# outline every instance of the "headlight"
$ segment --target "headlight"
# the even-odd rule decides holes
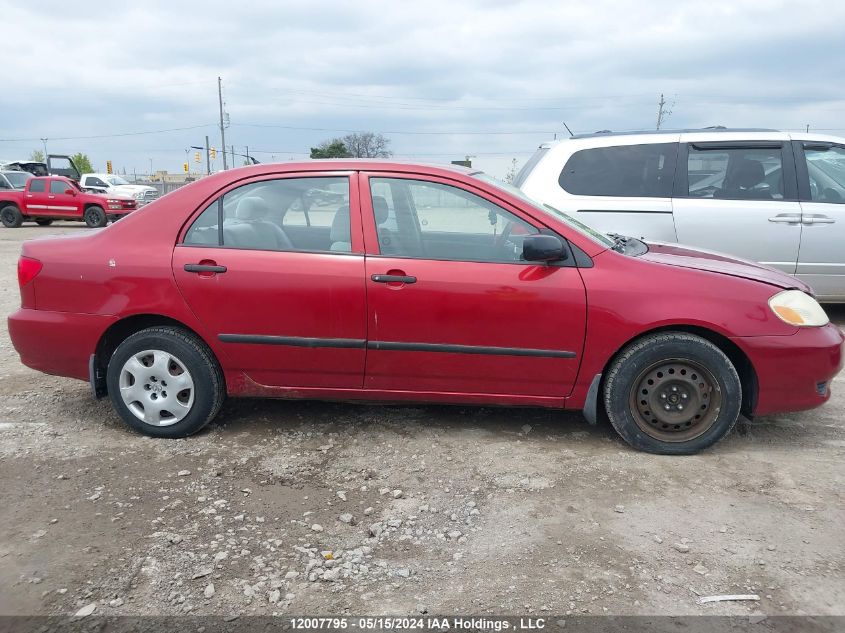
[[[781,320],[791,325],[802,327],[815,327],[827,325],[829,319],[824,310],[814,298],[799,290],[786,290],[771,297],[768,302],[771,309]]]
[[[136,200],[144,197],[145,193],[144,191],[140,191],[133,194],[133,196]]]

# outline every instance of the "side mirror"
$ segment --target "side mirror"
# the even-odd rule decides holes
[[[527,236],[523,240],[523,251],[522,258],[527,261],[546,262],[566,259],[567,253],[563,244],[559,238],[552,235],[536,234]]]
[[[72,188],[68,188],[63,192],[67,195],[70,195],[75,196],[76,194],[76,190]]]

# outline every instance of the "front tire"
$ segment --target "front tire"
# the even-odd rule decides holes
[[[604,403],[610,422],[622,438],[635,448],[652,453],[672,455],[693,454],[711,446],[728,434],[739,419],[742,399],[741,381],[730,359],[713,343],[699,336],[681,332],[665,332],[644,337],[624,349],[610,366],[604,386]]]
[[[86,225],[92,228],[101,228],[107,225],[107,217],[103,209],[98,206],[91,206],[86,208],[83,215]]]
[[[20,227],[23,221],[23,217],[19,209],[13,205],[8,205],[0,209],[0,220],[5,227],[10,228],[16,228]]]
[[[126,339],[117,347],[108,363],[107,374],[107,387],[112,404],[125,423],[138,432],[152,437],[179,438],[194,434],[211,422],[222,406],[226,393],[222,370],[210,350],[200,339],[181,329],[170,327],[154,327],[137,332]]]

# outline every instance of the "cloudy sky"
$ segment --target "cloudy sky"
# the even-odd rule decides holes
[[[111,158],[117,171],[180,170],[189,145],[203,145],[205,134],[220,148],[216,77],[223,77],[225,108],[231,117],[225,140],[241,153],[246,145],[261,162],[306,158],[310,147],[351,130],[373,130],[389,136],[396,157],[443,163],[471,155],[475,164],[501,177],[514,157],[521,165],[540,143],[565,134],[564,122],[574,131],[653,129],[661,91],[672,109],[666,127],[721,125],[827,130],[845,136],[845,2],[742,0],[696,2],[657,0],[567,2],[562,0],[338,1],[259,0],[186,2],[149,0],[133,3],[0,0],[3,29],[4,70],[0,95],[0,160],[26,157],[45,142],[50,153],[86,152],[99,169]]]

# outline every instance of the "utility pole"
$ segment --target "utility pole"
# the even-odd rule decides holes
[[[222,89],[222,78],[218,76],[218,86],[219,108],[220,123],[221,143],[223,158],[223,169],[226,170],[227,168],[226,150],[224,120],[223,108]],[[232,156],[234,166],[234,155],[233,158]]]
[[[663,123],[666,118],[671,114],[671,110],[666,108],[667,103],[664,98],[664,94],[661,92],[659,103],[656,127],[656,130],[660,130]]]
[[[42,141],[44,150],[44,160],[46,163],[47,157],[47,142],[48,138],[42,137],[40,140]]]
[[[249,153],[249,149],[248,146],[244,146],[246,147],[246,162],[248,165],[251,164]]]
[[[207,175],[211,175],[210,160],[210,156],[209,139],[207,135],[205,137],[205,147],[206,157],[207,171]]]

